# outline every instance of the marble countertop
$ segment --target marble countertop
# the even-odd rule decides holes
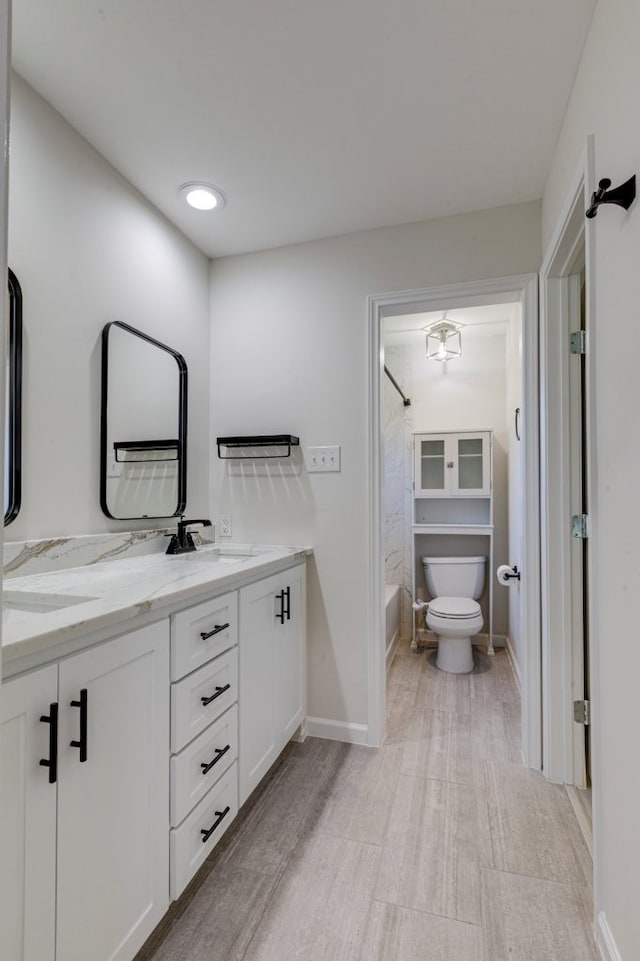
[[[109,628],[115,633],[136,627],[126,623],[156,610],[160,618],[175,609],[196,603],[208,594],[230,591],[303,560],[311,552],[309,548],[278,546],[211,544],[184,555],[150,554],[44,573],[15,577],[5,581],[3,593],[2,655],[5,674],[13,673],[12,662],[26,659],[25,668],[50,659],[47,653],[87,634]]]

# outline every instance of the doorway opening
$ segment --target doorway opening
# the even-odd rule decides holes
[[[369,744],[380,744],[384,735],[385,670],[394,632],[387,629],[386,583],[399,587],[399,635],[405,643],[429,641],[428,630],[410,606],[426,594],[421,560],[426,550],[446,557],[456,553],[487,558],[484,589],[481,598],[486,646],[511,643],[522,689],[523,755],[529,767],[540,768],[542,758],[539,608],[539,589],[537,276],[526,276],[384,295],[370,298],[370,361],[371,565],[370,569],[371,613]],[[458,487],[432,503],[427,491],[414,491],[416,436],[428,435],[426,442],[466,443],[466,468],[470,478],[494,462],[494,484],[486,487],[487,478],[463,481],[454,461],[442,460],[443,472],[450,461]],[[431,326],[446,313],[447,319],[462,326],[464,356],[440,365],[426,359],[425,328]],[[498,586],[495,567],[502,563],[516,566],[522,577],[515,589]],[[439,515],[449,503],[462,510],[460,529],[454,534]],[[412,403],[405,407],[397,387]],[[440,468],[436,458],[431,462],[437,475]],[[423,518],[424,509],[436,513]],[[385,365],[396,383],[386,376]]]

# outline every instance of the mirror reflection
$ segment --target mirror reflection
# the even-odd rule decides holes
[[[185,512],[186,500],[187,367],[181,354],[137,329],[118,320],[104,326],[102,338],[101,459],[101,508],[107,516],[118,519],[171,517]]]
[[[14,272],[9,268],[8,277],[9,308],[8,313],[8,348],[6,352],[5,393],[5,442],[4,465],[4,526],[10,524],[16,517],[19,511],[21,502],[21,401],[22,361],[22,294],[20,285]]]

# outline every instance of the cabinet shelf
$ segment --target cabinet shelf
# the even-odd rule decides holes
[[[443,524],[417,524],[412,526],[415,534],[455,534],[487,535],[492,534],[494,529],[493,525],[444,524]]]

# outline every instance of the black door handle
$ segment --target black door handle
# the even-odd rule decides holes
[[[70,702],[71,706],[80,708],[80,740],[71,740],[70,746],[78,748],[80,753],[79,760],[84,763],[87,759],[87,733],[88,711],[88,696],[87,689],[81,689],[80,694],[80,700],[73,700]]]
[[[50,703],[49,715],[41,715],[40,722],[49,724],[49,758],[40,760],[39,765],[49,768],[48,780],[50,784],[56,783],[57,777],[58,734],[58,733],[58,703]]]
[[[205,706],[209,704],[213,701],[220,696],[232,686],[228,683],[223,686],[216,686],[214,694],[208,697],[201,697],[201,703]]]
[[[215,749],[214,753],[216,754],[215,758],[208,763],[201,763],[202,774],[206,775],[230,749],[231,745],[229,744],[222,749]]]
[[[521,410],[519,406],[515,410],[514,426],[516,439],[519,441],[521,440],[520,433],[520,416]]]
[[[215,811],[216,819],[210,829],[201,829],[202,839],[203,843],[206,843],[211,835],[225,817],[230,812],[230,807],[228,806],[221,812]]]
[[[200,635],[203,640],[205,640],[213,636],[229,627],[229,622],[221,625],[215,625],[213,630],[209,632],[201,632]]]

